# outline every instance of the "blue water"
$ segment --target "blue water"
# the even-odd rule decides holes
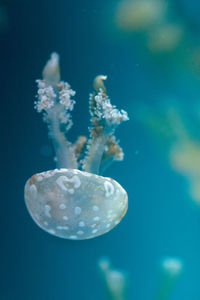
[[[130,299],[144,300],[152,299],[158,280],[158,263],[163,256],[179,256],[184,262],[184,270],[169,300],[199,300],[200,296],[199,280],[200,276],[200,207],[194,204],[187,192],[187,181],[172,169],[158,144],[139,122],[136,109],[141,101],[153,105],[162,97],[175,97],[180,99],[186,112],[190,110],[191,103],[198,103],[200,96],[199,80],[189,72],[169,62],[168,67],[161,62],[160,66],[145,50],[134,36],[115,34],[110,30],[114,1],[79,1],[54,1],[50,0],[20,1],[3,1],[8,12],[9,22],[7,31],[0,34],[0,74],[1,108],[1,211],[0,300],[80,300],[105,299],[104,291],[97,268],[97,260],[102,256],[108,256],[116,267],[126,270],[130,277]],[[129,196],[129,208],[126,217],[116,228],[107,234],[91,240],[83,241],[62,240],[47,234],[34,224],[25,207],[23,191],[26,180],[33,174],[55,168],[52,156],[41,155],[41,148],[50,145],[45,124],[33,108],[36,91],[35,80],[41,77],[41,71],[52,50],[60,53],[62,78],[70,83],[76,93],[76,105],[73,115],[74,127],[69,133],[69,137],[73,142],[79,134],[87,134],[89,124],[88,103],[88,95],[92,90],[92,80],[98,74],[108,74],[107,89],[113,103],[129,112],[130,121],[122,125],[116,134],[125,153],[124,161],[115,163],[106,171],[106,175],[114,178],[125,188]],[[177,1],[190,16],[195,22],[193,33],[199,41],[200,25],[196,14],[200,9],[198,4],[194,1]]]

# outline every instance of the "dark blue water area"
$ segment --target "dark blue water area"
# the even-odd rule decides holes
[[[181,102],[184,110],[192,115],[193,109],[200,99],[199,81],[188,71],[169,64],[156,64],[154,58],[149,57],[139,43],[128,35],[124,37],[112,35],[111,25],[114,1],[78,1],[51,0],[19,1],[3,1],[8,12],[9,24],[7,31],[1,34],[0,59],[1,121],[2,132],[1,145],[1,198],[0,289],[0,300],[59,300],[67,299],[100,300],[106,298],[97,265],[98,258],[108,256],[115,267],[127,271],[130,278],[130,299],[144,300],[153,298],[159,279],[159,262],[164,256],[180,257],[184,263],[184,271],[168,300],[198,300],[200,296],[199,280],[200,276],[200,207],[190,199],[187,180],[170,168],[165,151],[161,150],[159,144],[138,121],[137,108],[141,102],[153,106],[162,99],[176,98]],[[69,139],[74,142],[79,134],[87,135],[89,123],[88,96],[92,89],[93,78],[98,74],[109,75],[106,84],[112,103],[129,112],[130,120],[119,127],[116,133],[125,154],[124,162],[117,162],[107,169],[105,175],[114,178],[124,187],[129,196],[129,208],[127,214],[121,223],[109,233],[94,239],[83,241],[73,241],[56,238],[41,230],[30,218],[24,203],[24,186],[27,179],[36,173],[55,168],[53,155],[42,155],[51,152],[51,143],[48,137],[46,125],[39,114],[33,109],[36,92],[35,80],[41,77],[42,68],[53,50],[60,54],[62,78],[70,83],[76,94],[76,104],[73,114],[74,125],[69,134]],[[192,18],[196,16],[194,6],[196,1],[185,1],[183,8]]]

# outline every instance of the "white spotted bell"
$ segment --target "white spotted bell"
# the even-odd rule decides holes
[[[106,233],[119,223],[126,212],[127,208],[127,194],[123,188],[113,179],[100,176],[75,169],[57,169],[37,174],[31,177],[27,182],[25,188],[25,197],[27,207],[32,217],[39,227],[52,234],[62,238],[75,239],[88,239]]]
[[[71,115],[75,102],[71,98],[75,93],[66,82],[60,81],[59,62],[59,56],[54,52],[46,65],[43,72],[43,80],[38,80],[38,100],[35,104],[36,111],[44,113],[44,121],[48,123],[49,135],[52,140],[56,155],[57,169],[40,173],[32,176],[27,182],[25,186],[25,199],[26,205],[30,214],[39,227],[51,234],[62,238],[73,239],[87,239],[92,238],[107,232],[117,225],[125,214],[128,206],[128,199],[126,191],[113,179],[100,176],[107,167],[115,160],[123,160],[123,152],[115,138],[114,133],[118,125],[123,121],[129,120],[127,114],[124,110],[119,111],[111,103],[106,93],[106,89],[102,81],[107,78],[104,76],[96,76],[94,83],[95,92],[90,95],[89,105],[92,125],[90,129],[90,137],[87,142],[87,138],[82,136],[73,144],[66,139],[66,134],[72,125]],[[84,158],[83,151],[86,144],[86,154]]]

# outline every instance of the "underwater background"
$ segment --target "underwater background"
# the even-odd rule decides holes
[[[155,293],[160,281],[160,261],[166,257],[175,257],[181,260],[183,269],[173,289],[165,299],[178,300],[200,300],[200,200],[200,117],[200,2],[193,0],[177,0],[171,1],[149,0],[147,6],[144,0],[139,1],[145,8],[136,6],[138,0],[105,0],[99,1],[61,0],[7,1],[0,1],[0,59],[1,125],[2,129],[1,148],[2,167],[1,176],[1,233],[0,254],[1,267],[0,300],[22,300],[107,299],[105,290],[98,267],[98,260],[103,256],[109,257],[114,266],[127,272],[128,280],[128,295],[126,299],[135,299],[139,300],[156,299]],[[55,51],[59,53],[62,78],[68,82],[76,92],[76,104],[73,114],[73,126],[68,135],[73,142],[79,134],[87,135],[89,123],[88,104],[88,96],[91,91],[94,77],[99,74],[107,75],[106,87],[112,103],[128,112],[130,120],[117,129],[116,135],[125,154],[124,161],[114,163],[104,174],[118,181],[128,193],[129,199],[128,212],[120,224],[109,233],[90,240],[76,241],[60,239],[49,234],[37,227],[30,217],[24,203],[24,186],[27,179],[34,174],[47,170],[54,169],[53,152],[46,128],[41,117],[34,109],[35,96],[37,91],[35,80],[41,78],[41,72],[50,54]]]

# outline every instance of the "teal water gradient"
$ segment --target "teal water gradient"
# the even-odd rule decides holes
[[[156,143],[151,138],[137,120],[137,116],[134,109],[141,100],[153,104],[159,97],[172,95],[182,99],[186,110],[189,104],[188,99],[196,101],[200,98],[199,82],[190,79],[190,75],[179,70],[174,70],[174,77],[162,78],[162,71],[141,51],[140,46],[126,38],[119,40],[109,37],[108,21],[112,16],[112,2],[93,0],[82,1],[78,0],[70,1],[34,0],[36,1],[8,1],[7,6],[10,19],[9,30],[0,36],[1,110],[2,140],[1,147],[2,168],[1,175],[1,251],[0,260],[1,264],[0,299],[5,300],[81,300],[104,300],[104,292],[96,264],[100,256],[109,256],[115,266],[128,271],[130,275],[130,283],[131,299],[144,300],[151,299],[156,287],[159,261],[164,256],[180,256],[184,261],[184,271],[170,300],[198,300],[200,296],[199,280],[200,282],[200,208],[193,204],[187,193],[187,186],[184,178],[172,171]],[[32,174],[54,168],[52,157],[41,156],[40,148],[49,144],[46,127],[41,118],[32,108],[36,91],[35,79],[39,78],[44,64],[52,51],[60,52],[62,78],[68,81],[76,92],[76,105],[73,115],[74,126],[68,135],[72,141],[79,134],[86,134],[89,125],[88,102],[88,95],[91,91],[93,78],[98,74],[108,74],[107,86],[109,94],[114,104],[128,111],[131,120],[120,127],[116,134],[125,153],[125,160],[110,167],[105,174],[117,180],[126,190],[129,196],[129,210],[123,221],[111,232],[98,238],[86,241],[69,241],[52,237],[37,227],[29,216],[24,203],[23,192],[25,182]],[[196,20],[196,35],[200,30],[200,25]],[[193,17],[194,10],[186,10]]]

